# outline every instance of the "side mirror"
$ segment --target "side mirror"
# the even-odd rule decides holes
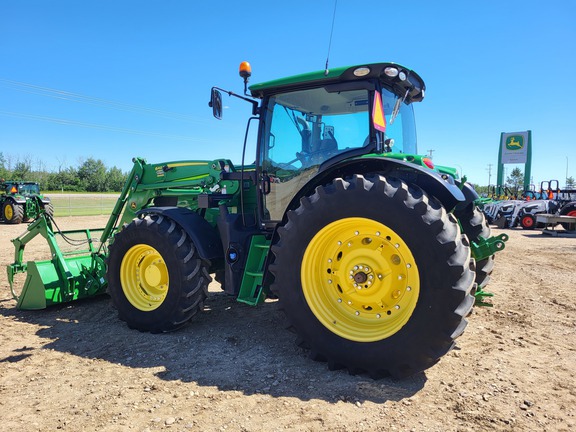
[[[212,87],[211,94],[211,99],[209,105],[212,109],[213,111],[213,115],[215,118],[220,120],[222,117],[222,94],[217,89],[213,88]]]

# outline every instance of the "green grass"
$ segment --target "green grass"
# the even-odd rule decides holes
[[[56,217],[75,216],[106,215],[111,213],[117,200],[117,195],[103,196],[99,194],[92,196],[89,194],[83,194],[76,196],[61,196],[56,194],[49,195],[54,209],[54,214]]]

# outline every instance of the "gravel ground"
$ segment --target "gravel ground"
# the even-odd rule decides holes
[[[499,253],[489,289],[495,293],[493,308],[476,308],[469,318],[470,324],[455,349],[429,370],[405,380],[384,379],[375,381],[365,376],[353,376],[341,371],[329,372],[325,364],[309,360],[306,352],[294,345],[294,335],[284,329],[284,317],[273,300],[257,308],[246,306],[223,294],[216,282],[211,284],[206,310],[178,333],[152,335],[130,330],[118,320],[107,296],[41,311],[17,311],[3,270],[0,281],[0,409],[3,417],[0,430],[21,432],[57,430],[78,431],[364,431],[387,430],[412,431],[563,431],[576,430],[576,323],[574,293],[576,282],[576,238],[544,236],[537,231],[505,230],[511,237],[504,252]],[[0,225],[0,266],[12,263],[13,251],[10,241],[25,229],[25,225]],[[59,218],[58,223],[64,229],[104,226],[106,217]],[[40,238],[27,247],[28,259],[42,258],[45,247]]]

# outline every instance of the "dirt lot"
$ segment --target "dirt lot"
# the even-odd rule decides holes
[[[129,330],[116,316],[106,297],[36,312],[16,311],[3,269],[0,278],[0,406],[2,431],[159,431],[271,431],[282,430],[305,431],[475,431],[484,430],[549,431],[576,430],[576,310],[574,288],[576,284],[576,238],[547,237],[536,231],[506,230],[511,237],[506,248],[498,257],[490,288],[495,294],[493,308],[476,308],[457,347],[430,370],[406,380],[372,380],[365,376],[352,376],[343,371],[329,372],[325,365],[308,359],[305,352],[294,345],[294,336],[285,329],[282,314],[273,300],[258,309],[243,305],[222,294],[214,283],[205,312],[186,328],[173,334],[151,335]],[[0,225],[0,264],[2,268],[13,260],[10,240],[25,230],[25,226]],[[61,218],[58,222],[64,229],[104,226],[105,217]],[[30,245],[28,259],[38,258],[42,243]]]

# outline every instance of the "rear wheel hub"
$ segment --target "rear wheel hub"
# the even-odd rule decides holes
[[[400,236],[388,227],[374,220],[362,218],[346,218],[327,225],[316,234],[306,249],[302,263],[301,275],[303,291],[310,309],[323,325],[341,336],[351,340],[365,342],[380,340],[389,337],[401,329],[411,316],[418,300],[420,283],[417,265],[409,247]]]

